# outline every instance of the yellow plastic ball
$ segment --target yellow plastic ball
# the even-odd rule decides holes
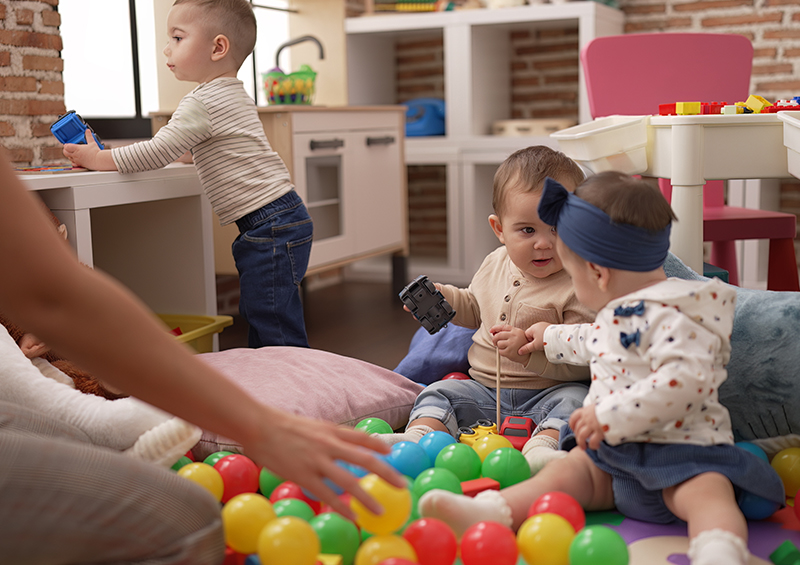
[[[780,451],[773,457],[771,464],[783,482],[786,496],[794,498],[800,488],[800,448],[796,447],[791,447]]]
[[[410,543],[402,537],[394,535],[379,535],[368,538],[359,548],[356,554],[354,564],[357,565],[377,565],[390,558],[402,558],[417,563],[418,559],[415,551]]]
[[[411,494],[409,488],[398,488],[393,486],[374,474],[368,474],[359,481],[360,485],[365,492],[379,503],[383,509],[383,513],[379,515],[373,513],[354,497],[350,501],[351,508],[356,516],[356,523],[363,529],[375,535],[387,535],[397,531],[405,524],[411,512],[412,502]]]
[[[528,518],[520,527],[517,533],[517,544],[521,555],[529,565],[569,565],[569,548],[575,536],[575,531],[571,524],[563,517],[552,513],[541,513]]]
[[[276,514],[269,500],[261,494],[253,493],[244,493],[232,497],[222,508],[222,518],[226,543],[236,552],[244,554],[251,554],[257,552],[259,535],[267,523],[277,518]]]
[[[204,463],[196,462],[185,465],[177,471],[178,475],[194,482],[203,487],[211,493],[217,501],[221,500],[224,489],[224,485],[223,480],[219,472],[213,467]]]
[[[262,565],[315,565],[319,554],[321,545],[316,533],[309,523],[292,515],[272,520],[263,528],[258,538],[257,553]]]
[[[505,447],[514,447],[506,437],[495,434],[489,434],[475,441],[472,448],[476,451],[480,458],[482,463],[488,455],[497,449]]]

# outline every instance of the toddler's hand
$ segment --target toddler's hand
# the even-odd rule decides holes
[[[97,157],[101,150],[97,144],[91,132],[88,128],[85,133],[86,144],[76,144],[68,143],[63,146],[63,153],[71,162],[75,167],[83,167],[94,170],[98,170],[97,161]]]
[[[602,424],[598,421],[594,406],[590,406],[576,409],[570,418],[569,424],[575,434],[577,446],[583,449],[589,448],[593,449],[597,449],[604,438],[604,430]]]
[[[500,324],[494,326],[490,329],[493,344],[497,347],[501,355],[515,362],[523,365],[527,365],[530,355],[519,353],[521,346],[527,342],[524,331],[520,328]]]
[[[524,345],[521,346],[518,352],[520,355],[529,354],[535,351],[543,351],[545,344],[543,338],[545,329],[552,324],[545,322],[537,322],[529,327],[525,332],[526,341]]]

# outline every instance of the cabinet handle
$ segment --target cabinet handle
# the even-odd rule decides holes
[[[368,147],[374,145],[392,145],[395,141],[395,137],[391,136],[387,136],[383,137],[366,137],[366,144]]]
[[[344,140],[340,139],[333,139],[329,140],[310,140],[310,150],[325,149],[336,149],[344,146]]]

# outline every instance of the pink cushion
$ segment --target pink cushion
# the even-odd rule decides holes
[[[395,430],[406,423],[415,399],[423,387],[392,371],[366,362],[319,350],[291,347],[265,347],[258,349],[243,348],[202,354],[198,357],[221,372],[260,401],[283,410],[352,427],[364,418],[375,417],[386,420]],[[203,437],[193,451],[196,458],[205,458],[208,454],[222,450],[241,452],[241,446],[231,440],[205,431]]]

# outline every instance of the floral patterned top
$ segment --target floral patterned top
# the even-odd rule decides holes
[[[551,363],[590,364],[592,382],[583,406],[594,405],[598,419],[604,428],[606,442],[612,445],[629,442],[683,443],[705,445],[733,443],[729,412],[718,400],[718,389],[727,377],[725,366],[730,357],[730,339],[733,323],[736,291],[716,279],[709,281],[688,281],[680,279],[670,279],[610,302],[598,314],[593,324],[555,325],[548,327],[544,335],[545,351]]]

